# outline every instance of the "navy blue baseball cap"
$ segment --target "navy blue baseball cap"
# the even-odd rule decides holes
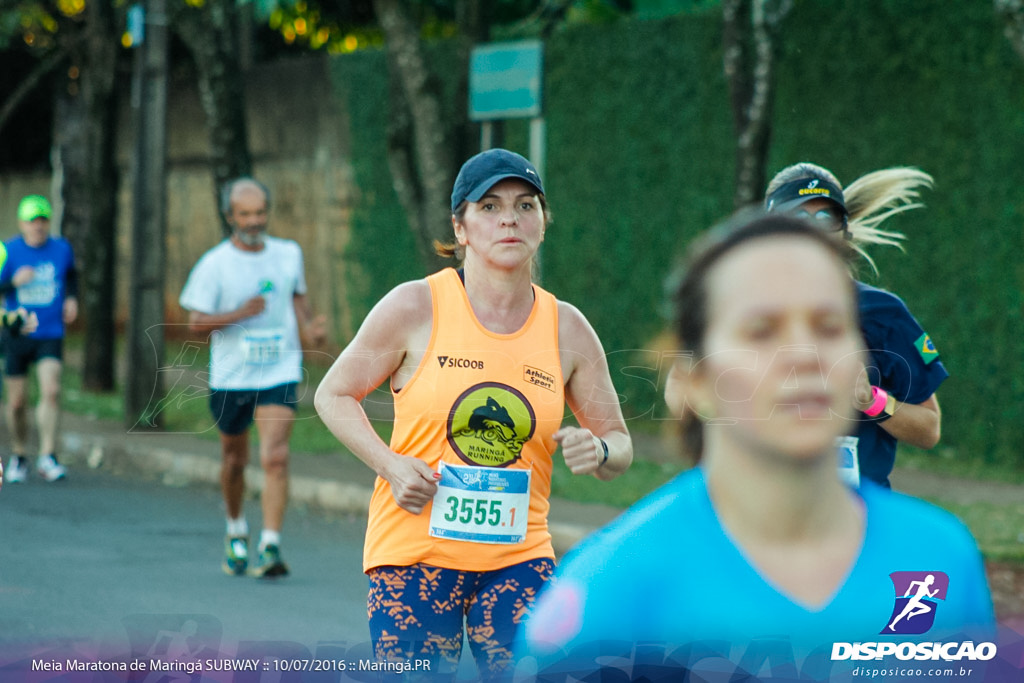
[[[542,182],[535,168],[527,159],[516,153],[500,148],[495,148],[480,153],[472,157],[463,164],[455,181],[451,197],[451,209],[453,213],[463,201],[477,202],[492,187],[501,180],[512,178],[520,179],[534,186],[540,194],[544,193]]]
[[[766,209],[771,212],[788,212],[793,211],[802,204],[815,199],[825,199],[835,206],[844,218],[848,215],[842,190],[827,180],[815,177],[806,177],[783,184],[765,199]]]

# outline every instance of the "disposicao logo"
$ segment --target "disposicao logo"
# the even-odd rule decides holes
[[[879,635],[920,635],[928,632],[934,625],[937,612],[947,595],[950,580],[945,573],[938,571],[900,571],[889,574],[895,593],[893,610]],[[985,661],[994,658],[997,653],[997,646],[990,642],[889,642],[834,642],[831,657],[832,661],[845,660],[878,660],[888,656],[894,656],[900,660],[932,660],[955,661],[963,659],[971,661]]]
[[[948,577],[945,573],[937,571],[925,572],[902,571],[890,573],[890,578],[893,583],[896,597],[893,611],[886,626],[879,632],[886,635],[897,634],[911,634],[916,635],[925,633],[932,628],[940,600],[945,602],[949,581]]]

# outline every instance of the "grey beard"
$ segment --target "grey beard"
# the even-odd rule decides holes
[[[236,233],[240,241],[247,246],[254,247],[263,245],[266,232],[262,231],[256,233],[252,233],[239,230]]]

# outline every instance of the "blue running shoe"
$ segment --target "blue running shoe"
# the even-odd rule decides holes
[[[257,566],[250,570],[251,575],[260,578],[273,578],[286,576],[289,572],[288,568],[281,558],[280,550],[278,545],[270,544],[263,548],[260,552]]]
[[[225,540],[225,557],[222,568],[227,575],[245,575],[248,565],[248,538],[240,536],[227,536]]]

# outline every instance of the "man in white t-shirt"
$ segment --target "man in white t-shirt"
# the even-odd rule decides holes
[[[322,342],[326,328],[324,316],[313,317],[308,306],[302,251],[295,241],[267,236],[269,193],[265,186],[249,177],[229,181],[222,190],[220,208],[233,231],[232,236],[204,254],[192,270],[180,297],[180,304],[189,311],[189,326],[193,332],[211,333],[210,407],[221,436],[222,463],[220,480],[227,513],[224,571],[232,575],[250,574],[261,577],[285,576],[289,571],[281,556],[281,529],[288,496],[289,441],[297,407],[297,387],[302,375],[300,335],[312,344]],[[263,521],[257,565],[249,569],[248,524],[243,512],[244,470],[249,458],[248,429],[255,422],[259,438],[259,455],[266,482],[261,497]]]

